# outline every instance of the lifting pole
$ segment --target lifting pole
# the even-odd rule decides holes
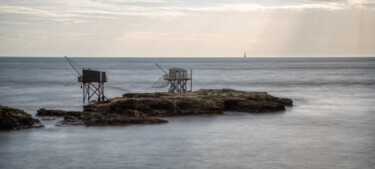
[[[78,74],[80,76],[82,76],[79,72],[74,66],[71,62],[71,60],[65,56],[64,56],[67,61],[73,68]]]

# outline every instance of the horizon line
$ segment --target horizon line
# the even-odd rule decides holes
[[[227,56],[228,57],[222,56],[211,57],[209,56],[203,57],[195,56],[197,57],[191,56],[161,56],[163,57],[158,56],[152,57],[154,56],[69,56],[67,57],[76,58],[245,58],[242,56],[235,57]],[[375,57],[375,55],[364,55],[360,56],[346,55],[317,55],[313,56],[248,56],[244,59],[249,58],[370,58]],[[0,57],[6,58],[5,57],[9,58],[13,57],[18,58],[57,58],[66,56],[67,55],[57,56],[1,56],[0,54]]]

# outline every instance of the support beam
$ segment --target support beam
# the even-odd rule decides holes
[[[107,100],[109,100],[105,97],[104,92],[104,82],[93,83],[89,82],[87,83],[82,83],[83,93],[83,103],[84,105],[87,100],[88,104],[92,98],[92,97],[97,96],[97,101],[99,102]]]

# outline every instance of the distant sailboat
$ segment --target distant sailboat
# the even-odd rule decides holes
[[[248,57],[246,55],[246,51],[244,54],[244,58]]]

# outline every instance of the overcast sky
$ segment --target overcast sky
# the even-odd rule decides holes
[[[84,57],[88,56],[115,57],[242,57],[245,51],[249,57],[265,57],[342,56],[375,56],[375,0],[0,0],[0,56],[73,56]]]

